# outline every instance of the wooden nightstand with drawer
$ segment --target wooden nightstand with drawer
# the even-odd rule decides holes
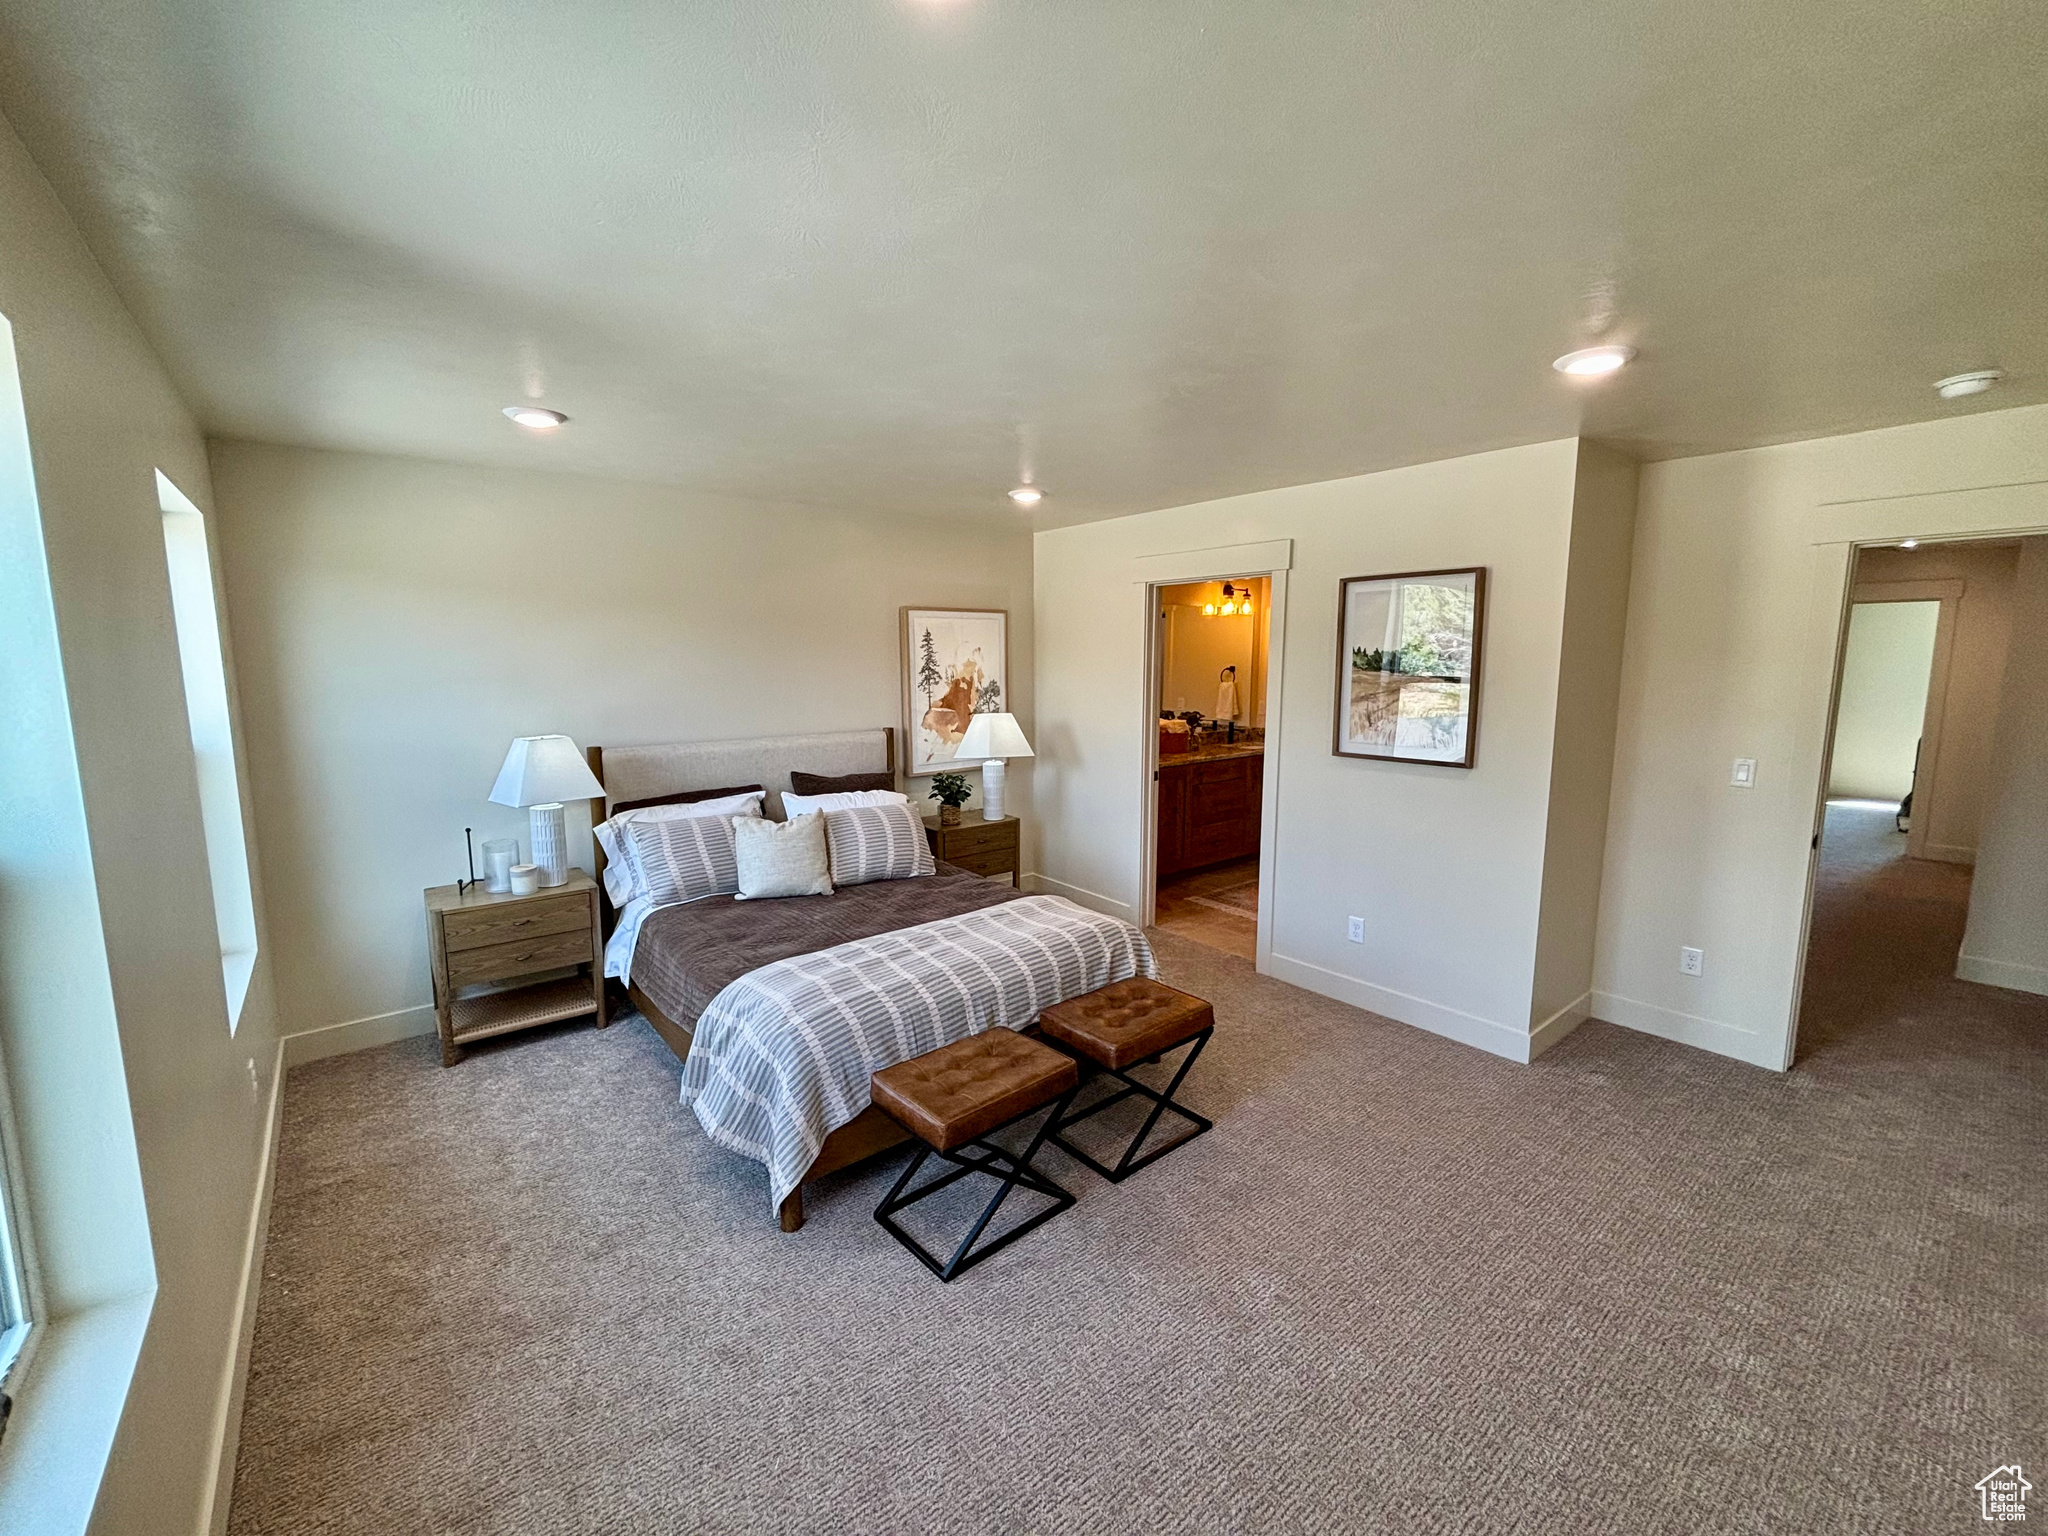
[[[592,1014],[601,1029],[607,1022],[604,997],[604,950],[599,921],[598,888],[592,877],[573,869],[566,883],[528,895],[492,894],[475,885],[464,892],[449,884],[424,891],[435,1008],[444,1067],[459,1061],[465,1044],[498,1034]],[[576,974],[521,983],[520,978],[574,967]]]
[[[985,877],[1008,873],[1014,886],[1020,886],[1020,820],[1009,816],[994,820],[985,819],[979,811],[966,811],[959,826],[941,826],[937,817],[929,815],[922,818],[933,857]]]

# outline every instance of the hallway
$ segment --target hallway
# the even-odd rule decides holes
[[[1860,1051],[1875,1049],[1906,1059],[1968,1055],[2003,1056],[2016,1044],[2015,1031],[2033,1036],[2034,1047],[2048,1039],[2048,998],[1956,979],[1954,969],[1968,910],[1972,871],[1965,865],[1905,857],[1907,837],[1895,830],[1892,806],[1860,801],[1831,801],[1826,812],[1795,1058],[1800,1065],[1854,1043]]]

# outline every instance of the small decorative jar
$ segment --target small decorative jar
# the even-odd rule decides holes
[[[511,891],[510,871],[517,860],[518,845],[514,839],[486,839],[482,845],[485,870],[485,887],[489,893],[505,894]]]

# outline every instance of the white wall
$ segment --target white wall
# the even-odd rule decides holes
[[[1956,969],[1959,977],[2048,995],[2048,537],[2026,540],[2016,565],[2012,622],[2013,643],[2005,669],[1987,789],[1987,809],[1981,833],[1967,929]]]
[[[1857,602],[1852,608],[1845,644],[1829,779],[1830,797],[1899,801],[1912,789],[1941,607],[1940,600],[1908,602]]]
[[[1863,549],[1857,556],[1854,576],[1859,596],[1871,595],[1896,582],[1960,582],[1945,662],[1940,716],[1928,748],[1923,750],[1922,789],[1915,802],[1915,853],[1962,864],[1974,860],[2011,625],[2010,607],[2018,545],[2005,541],[1991,545],[1930,543],[1910,551],[1891,546]]]
[[[11,323],[34,486],[21,474],[19,432],[0,427],[0,494],[6,566],[0,616],[11,714],[0,769],[9,814],[0,819],[0,1038],[17,1113],[27,1214],[37,1242],[45,1329],[0,1455],[0,1529],[56,1533],[79,1529],[88,1507],[99,1532],[195,1532],[212,1517],[216,1453],[233,1404],[244,1268],[267,1151],[276,1023],[266,966],[258,964],[237,1037],[231,1039],[171,606],[155,474],[161,468],[203,508],[211,504],[203,444],[170,382],[14,134],[0,123],[0,311]]]
[[[1292,540],[1284,629],[1271,640],[1279,672],[1268,709],[1266,770],[1278,785],[1269,841],[1272,972],[1287,979],[1514,1057],[1528,1054],[1579,447],[1566,440],[1332,482],[1271,491],[1037,534],[1039,753],[1035,794],[1045,837],[1040,869],[1048,886],[1128,916],[1139,911],[1147,697],[1143,664],[1147,601],[1137,562],[1144,557],[1271,540]],[[1345,576],[1472,565],[1490,568],[1475,767],[1469,770],[1338,758],[1331,751],[1337,584]],[[1366,919],[1363,946],[1345,939],[1348,915]]]
[[[1786,1063],[1830,693],[1853,544],[1911,536],[1988,534],[2048,526],[2048,407],[2027,407],[1817,441],[1648,465],[1642,472],[1596,972],[1596,1015],[1780,1069]],[[1730,762],[1739,756],[1758,759],[1756,788],[1729,785]],[[1705,949],[1705,975],[1690,979],[1677,971],[1681,945]]]
[[[1007,608],[1011,706],[1032,732],[1030,542],[998,513],[984,524],[859,521],[821,508],[765,506],[643,484],[222,441],[212,445],[228,610],[241,661],[257,825],[273,856],[267,895],[283,1015],[293,1033],[376,1018],[335,1045],[432,1027],[421,891],[464,872],[463,828],[526,840],[527,816],[484,799],[513,736],[562,731],[584,746],[901,725],[899,606]],[[1011,766],[1011,805],[1025,819],[1027,870],[1036,847],[1029,760]],[[570,808],[572,846],[588,851],[581,806]]]

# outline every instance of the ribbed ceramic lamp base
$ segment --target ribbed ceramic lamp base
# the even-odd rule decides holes
[[[530,806],[530,859],[541,871],[541,884],[545,887],[557,886],[566,882],[568,875],[564,806],[560,803]]]
[[[1006,765],[1004,759],[988,759],[982,764],[982,810],[985,820],[998,820],[1004,816],[1004,796],[1006,773]]]

